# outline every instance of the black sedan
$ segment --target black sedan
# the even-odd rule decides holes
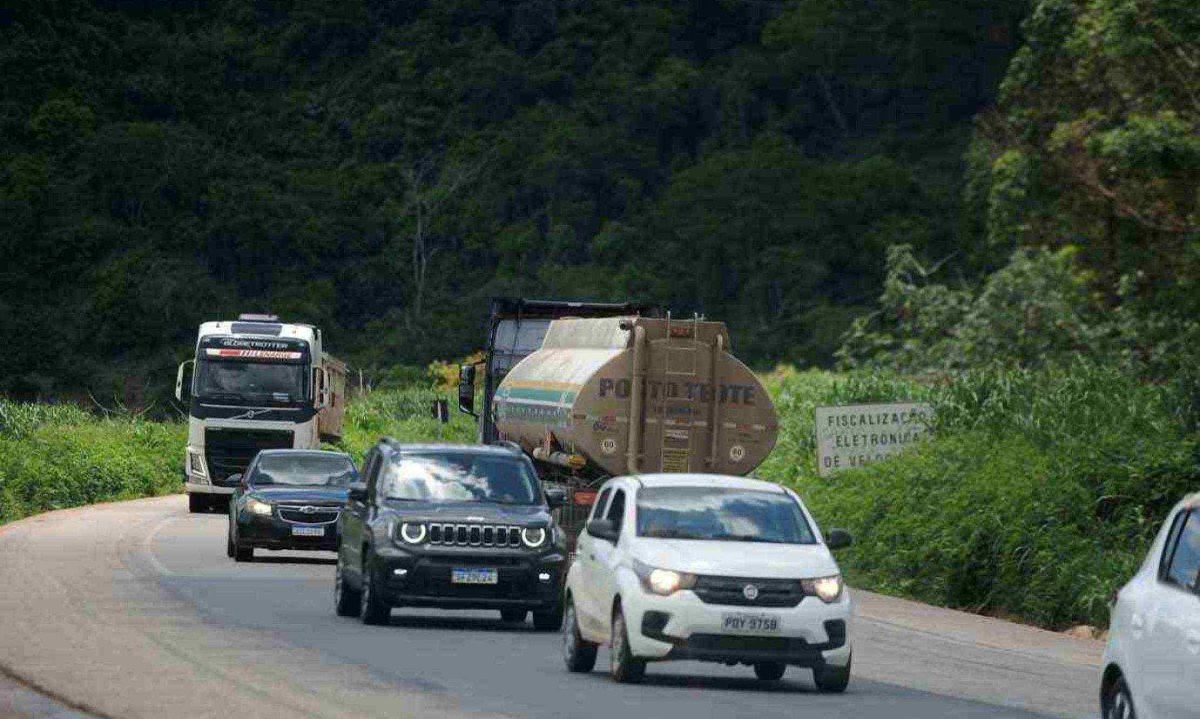
[[[238,480],[238,487],[230,503],[227,555],[240,562],[253,560],[254,548],[337,551],[338,543],[338,519],[347,501],[348,487],[358,479],[352,458],[343,453],[323,451],[286,449],[261,451]]]

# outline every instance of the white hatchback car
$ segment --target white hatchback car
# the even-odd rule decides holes
[[[1100,697],[1104,719],[1176,719],[1200,717],[1200,493],[1189,497],[1174,508],[1156,538],[1140,570],[1119,592],[1112,616],[1110,634],[1104,657]]]
[[[695,474],[659,474],[612,478],[602,487],[566,578],[563,635],[564,660],[570,672],[592,671],[600,644],[610,645],[610,675],[621,683],[641,680],[648,661],[680,659],[752,665],[760,680],[779,680],[789,665],[810,668],[820,691],[843,692],[850,681],[852,603],[830,549],[850,545],[849,534],[833,529],[826,541],[796,493],[775,484],[746,478]]]

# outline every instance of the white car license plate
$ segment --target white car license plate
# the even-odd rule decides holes
[[[453,568],[451,574],[451,582],[455,584],[481,584],[494,585],[498,583],[498,571],[494,569],[464,568]]]
[[[323,537],[325,533],[325,527],[321,526],[310,527],[302,526],[292,526],[292,532],[293,536],[318,536]]]
[[[722,615],[722,628],[724,632],[746,634],[776,634],[780,632],[780,622],[778,616],[761,614],[737,613],[727,613]]]

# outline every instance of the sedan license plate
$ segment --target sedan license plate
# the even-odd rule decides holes
[[[780,632],[779,616],[760,614],[738,613],[727,613],[722,615],[722,628],[724,632],[746,634],[776,634]]]
[[[325,527],[321,526],[310,527],[302,526],[292,526],[292,536],[316,536],[323,537],[325,533]]]
[[[455,584],[479,584],[494,585],[498,583],[498,571],[494,569],[464,568],[453,568],[451,574],[451,582]]]

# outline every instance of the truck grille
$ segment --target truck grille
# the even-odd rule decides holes
[[[279,516],[285,521],[297,524],[312,524],[316,525],[333,523],[338,520],[340,513],[339,508],[327,507],[318,507],[294,505],[279,505]]]
[[[292,431],[224,429],[208,428],[205,432],[205,458],[212,483],[221,486],[232,486],[228,479],[231,475],[242,473],[260,450],[266,449],[289,448],[293,446],[294,437]]]
[[[431,523],[427,526],[430,544],[436,545],[505,547],[521,547],[521,528],[506,525],[456,524],[446,523]]]
[[[799,580],[730,577],[703,575],[698,577],[693,592],[705,603],[722,605],[764,607],[795,607],[803,600],[805,593]],[[757,587],[757,594],[753,600],[747,598],[744,591],[748,584]]]

